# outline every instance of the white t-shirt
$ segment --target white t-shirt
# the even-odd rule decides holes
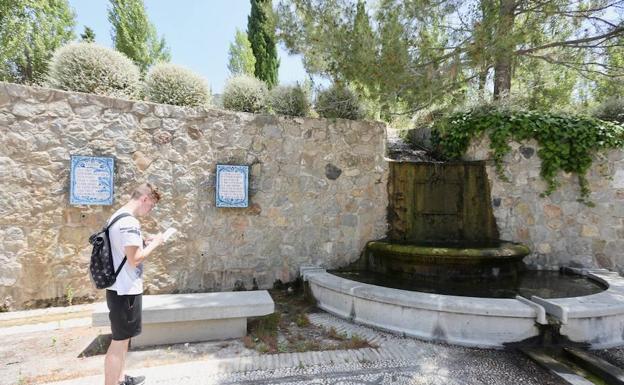
[[[132,216],[127,216],[117,220],[109,230],[109,235],[113,257],[113,264],[116,272],[125,255],[124,247],[129,246],[138,246],[140,251],[143,249],[143,240],[139,221]],[[118,295],[142,294],[143,290],[143,263],[141,263],[135,268],[128,259],[125,264],[119,273],[114,284],[106,289],[116,291]],[[108,223],[114,218],[123,213],[127,213],[132,214],[129,210],[122,208],[117,211],[109,218]]]

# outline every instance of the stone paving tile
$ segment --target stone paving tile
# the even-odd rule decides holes
[[[472,355],[448,354],[454,348],[441,346],[442,350],[438,356],[424,354],[419,357],[413,357],[398,359],[389,351],[398,352],[401,348],[393,345],[391,348],[378,351],[374,349],[361,349],[357,351],[336,351],[314,352],[326,357],[321,365],[298,365],[298,354],[283,354],[204,361],[199,361],[134,370],[132,374],[140,374],[148,376],[150,385],[189,384],[201,385],[250,384],[312,385],[317,384],[447,384],[452,385],[479,384],[547,384],[554,385],[563,383],[558,380],[518,354],[506,352],[476,352]],[[101,375],[56,383],[56,385],[79,385],[103,382]],[[361,360],[360,357],[367,357],[368,361]],[[345,362],[345,357],[349,357],[349,363]],[[265,363],[269,363],[270,370]],[[408,355],[406,351],[402,356]]]
[[[325,327],[330,324],[348,335],[356,334],[377,340],[379,347],[354,350],[289,353],[216,358],[143,368],[135,368],[129,372],[133,375],[146,375],[150,385],[204,385],[249,385],[253,384],[306,385],[337,384],[341,385],[362,384],[397,385],[402,384],[497,385],[501,384],[550,385],[561,385],[561,381],[516,352],[473,349],[426,342],[378,331],[364,326],[352,324],[327,314],[319,313],[310,318],[312,323]],[[92,376],[54,383],[56,385],[78,385],[103,383],[102,376]]]

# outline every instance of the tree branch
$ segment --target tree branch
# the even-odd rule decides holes
[[[523,55],[548,48],[557,47],[574,47],[584,43],[592,42],[598,40],[607,40],[618,36],[624,33],[624,26],[619,26],[604,34],[585,38],[564,41],[554,42],[540,46],[531,48],[516,50],[514,54]]]
[[[617,0],[599,7],[582,10],[572,10],[564,12],[570,14],[576,13],[577,14],[584,15],[582,14],[588,15],[592,13],[600,12],[608,9],[617,5],[618,4],[622,3],[622,0]],[[541,3],[537,2],[538,4],[530,8],[522,8],[515,14],[518,15],[525,13],[534,12],[538,12],[543,6],[552,3],[549,1],[545,1]],[[553,14],[553,12],[547,11],[548,14]],[[563,14],[560,12],[554,12],[556,14]]]
[[[624,77],[624,68],[612,66],[607,65],[603,63],[592,62],[586,63],[579,63],[563,61],[557,60],[551,57],[544,55],[533,55],[527,54],[525,56],[545,61],[551,64],[564,66],[565,67],[577,71],[579,75],[589,80],[595,80],[584,73],[596,74],[610,78],[620,78]],[[604,68],[607,72],[611,69],[619,69],[623,72],[614,74],[611,71],[611,73],[589,68],[582,68],[589,65],[593,65]]]

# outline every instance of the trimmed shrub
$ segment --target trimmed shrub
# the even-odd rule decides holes
[[[228,80],[224,90],[222,99],[224,108],[237,111],[256,113],[265,110],[267,106],[268,90],[266,83],[253,77],[246,75],[236,75]]]
[[[210,92],[206,81],[200,76],[188,69],[178,65],[167,63],[160,63],[151,68],[145,80],[145,94],[146,100],[159,103],[182,106],[204,106],[209,104],[210,100]]]
[[[71,91],[83,92],[116,97],[133,98],[137,96],[140,85],[140,72],[138,68],[129,58],[114,50],[91,43],[79,42],[81,43],[71,43],[56,50],[51,60],[48,74],[47,85],[53,88]]]
[[[356,94],[348,88],[343,86],[334,84],[333,86],[328,89],[320,91],[317,96],[316,103],[316,110],[321,117],[328,118],[339,118],[355,120],[362,119],[364,116],[364,111],[360,102]]]
[[[306,91],[298,84],[294,86],[279,86],[272,89],[269,95],[269,104],[272,110],[277,114],[291,116],[304,117],[309,114],[310,104]]]
[[[620,123],[624,123],[624,98],[620,97],[612,97],[602,103],[597,107],[593,113],[594,116],[600,119],[607,121],[614,121]]]

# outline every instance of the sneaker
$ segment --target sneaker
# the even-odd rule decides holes
[[[140,385],[145,383],[145,376],[140,376],[132,377],[134,376],[125,375],[124,377],[124,381],[119,384],[128,385]]]

